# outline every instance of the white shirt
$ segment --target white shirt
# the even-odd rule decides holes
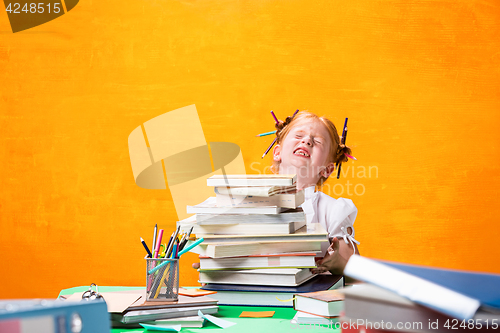
[[[343,238],[346,243],[350,242],[354,247],[353,243],[360,244],[354,238],[354,229],[353,225],[357,215],[357,209],[351,199],[340,198],[335,199],[319,191],[315,193],[315,185],[304,189],[305,200],[301,207],[306,215],[307,223],[320,223],[324,229],[328,232],[330,238],[337,237],[338,239]],[[328,243],[321,247],[323,254],[327,251]],[[351,233],[348,232],[348,228],[352,229]]]

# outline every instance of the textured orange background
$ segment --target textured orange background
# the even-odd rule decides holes
[[[0,298],[55,297],[60,289],[80,285],[143,285],[145,268],[139,236],[150,241],[155,222],[171,232],[177,217],[168,191],[142,189],[134,184],[128,153],[127,137],[140,124],[160,114],[187,105],[196,104],[207,141],[232,141],[241,147],[248,171],[265,169],[271,159],[259,159],[272,137],[257,138],[253,135],[273,129],[271,108],[282,118],[298,108],[328,115],[340,128],[344,117],[349,117],[349,141],[359,162],[346,164],[347,176],[329,181],[330,190],[353,199],[360,210],[355,226],[362,255],[426,265],[500,273],[499,223],[500,151],[500,9],[497,1],[171,1],[156,0],[124,1],[82,1],[69,13],[48,23],[13,35],[2,4],[0,15],[0,234],[1,257]],[[189,267],[194,255],[182,258],[181,285],[195,285],[198,274]]]

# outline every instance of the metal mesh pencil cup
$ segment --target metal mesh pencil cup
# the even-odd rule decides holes
[[[146,301],[178,301],[179,281],[179,264],[178,259],[155,258],[146,258],[147,265],[146,278]]]

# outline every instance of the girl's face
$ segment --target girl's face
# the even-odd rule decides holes
[[[327,129],[324,124],[316,120],[304,119],[292,127],[282,143],[274,148],[273,157],[275,161],[280,161],[279,173],[284,174],[297,174],[298,180],[302,179],[301,183],[304,185],[314,185],[320,178],[320,176],[328,177],[330,173],[334,171],[334,163],[329,163],[328,159],[332,140]]]

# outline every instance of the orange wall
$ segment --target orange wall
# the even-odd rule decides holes
[[[272,138],[254,138],[255,134],[274,129],[269,109],[282,118],[298,108],[330,116],[340,129],[344,117],[349,117],[349,143],[359,161],[345,165],[346,177],[329,181],[331,195],[344,189],[344,196],[353,199],[360,211],[355,226],[362,255],[411,263],[500,273],[499,224],[500,150],[500,13],[497,1],[264,1],[102,1],[82,0],[71,12],[41,26],[13,34],[0,4],[0,241],[1,253],[0,298],[55,297],[60,289],[81,285],[143,285],[145,268],[139,236],[150,240],[154,223],[171,231],[177,218],[169,191],[141,189],[134,184],[126,140],[130,132],[142,123],[165,112],[196,103],[207,141],[232,141],[241,147],[247,169],[265,169],[271,158],[259,159]],[[198,276],[189,266],[193,255],[182,258],[181,285],[195,285]]]

